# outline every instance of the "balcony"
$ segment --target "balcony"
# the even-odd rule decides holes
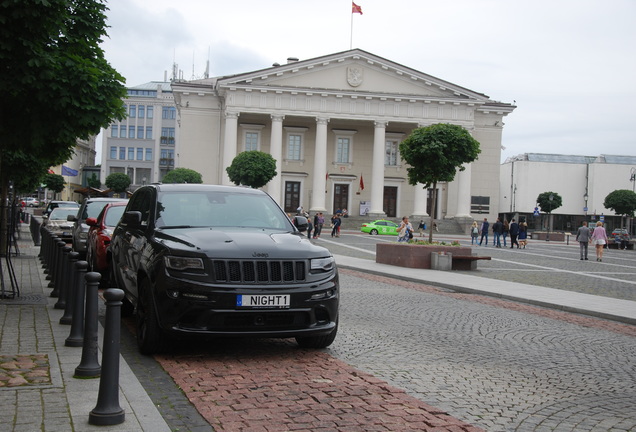
[[[175,138],[173,137],[165,136],[161,136],[160,139],[160,143],[163,144],[175,144]]]

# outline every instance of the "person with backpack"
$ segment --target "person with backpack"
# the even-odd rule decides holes
[[[492,230],[494,235],[493,244],[494,247],[501,248],[501,244],[500,240],[503,233],[503,224],[500,219],[501,218],[497,218],[496,222],[493,225]]]
[[[478,242],[479,229],[478,225],[476,221],[474,221],[471,226],[470,230],[471,236],[471,245],[475,244],[476,246]]]
[[[485,244],[487,247],[488,243],[488,238],[490,225],[487,219],[488,218],[484,218],[480,228],[481,236],[479,244],[481,246],[484,239],[485,237]]]

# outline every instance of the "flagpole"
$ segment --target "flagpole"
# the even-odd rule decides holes
[[[352,48],[352,42],[353,24],[353,12],[351,12],[351,19],[350,36],[350,51]]]

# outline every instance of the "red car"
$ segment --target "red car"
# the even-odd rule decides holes
[[[101,273],[102,277],[100,285],[104,286],[108,283],[109,273],[109,247],[113,230],[123,215],[127,202],[124,201],[120,202],[114,202],[106,204],[100,213],[96,218],[92,217],[86,218],[86,223],[89,227],[87,242],[87,253],[86,260],[88,263],[90,271]]]

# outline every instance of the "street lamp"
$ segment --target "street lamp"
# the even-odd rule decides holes
[[[549,198],[548,220],[548,226],[547,230],[546,241],[550,241],[550,237],[551,219],[552,202],[554,198],[554,194],[550,194],[548,198]]]
[[[635,192],[636,190],[636,167],[632,167],[630,171],[630,181],[632,182],[633,188],[633,192]]]
[[[587,220],[588,203],[588,197],[589,199],[587,192],[585,192],[584,196],[583,196],[585,204],[584,206],[584,210],[586,218]]]

